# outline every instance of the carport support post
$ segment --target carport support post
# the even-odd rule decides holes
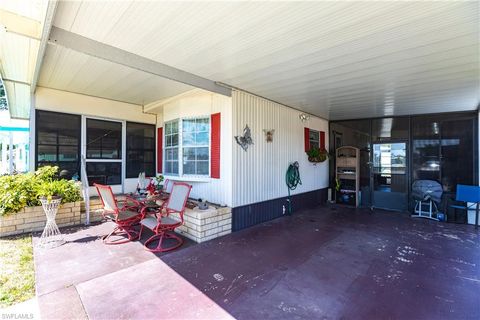
[[[9,174],[13,174],[14,172],[14,161],[13,138],[13,133],[11,130],[9,133],[9,151],[8,172]]]

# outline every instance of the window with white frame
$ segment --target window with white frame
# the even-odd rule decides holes
[[[164,170],[166,174],[170,174],[179,175],[179,120],[169,122],[165,123],[165,134],[164,132],[165,149],[164,156],[165,170]]]
[[[310,129],[309,132],[309,142],[310,148],[317,148],[317,150],[320,146],[320,135],[319,131],[314,130]]]
[[[193,119],[182,119],[182,143],[183,153],[182,155],[183,159],[183,174],[190,175],[209,175],[209,122],[209,118],[197,118]]]
[[[210,162],[210,117],[199,117],[197,118],[186,118],[172,121],[165,123],[165,153],[164,157],[166,174],[186,175],[205,176],[209,176]]]

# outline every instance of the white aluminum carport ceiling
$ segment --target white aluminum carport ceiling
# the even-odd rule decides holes
[[[357,118],[477,109],[480,100],[479,77],[479,2],[177,2],[87,1],[63,2],[58,5],[53,24],[57,27],[210,80],[225,83],[328,119]],[[38,85],[140,104],[144,104],[188,90],[189,86],[168,80],[56,45],[48,45]]]
[[[0,0],[0,73],[6,90],[10,113],[13,118],[28,118],[28,114],[30,109],[31,85],[35,71],[37,56],[39,50],[41,33],[46,12],[46,2],[39,0],[22,0],[10,1]]]

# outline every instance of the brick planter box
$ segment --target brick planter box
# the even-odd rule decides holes
[[[0,217],[0,237],[20,234],[38,231],[42,231],[46,223],[46,216],[43,210],[42,206],[36,206],[34,207],[26,207],[20,210],[19,212]],[[78,202],[74,202],[62,204],[59,209],[56,218],[57,225],[60,227],[72,226],[82,223],[81,212],[81,203],[79,200]]]
[[[0,237],[15,235],[33,232],[43,231],[46,223],[46,216],[41,205],[34,207],[28,207],[21,209],[18,213],[10,214],[9,215],[0,217]],[[85,204],[82,200],[77,202],[74,202],[62,204],[59,209],[56,218],[56,222],[59,227],[65,227],[85,224],[86,219]],[[94,199],[96,198],[90,200],[90,222],[102,221],[102,216],[101,211],[102,207],[100,199]]]
[[[227,234],[231,233],[232,217],[231,208],[227,207],[218,207],[210,206],[208,210],[191,209],[187,208],[184,214],[184,225],[176,229],[176,232],[198,243],[204,242]],[[0,237],[16,235],[26,233],[42,231],[46,223],[46,216],[41,206],[27,207],[14,214],[0,217]],[[56,218],[56,222],[59,227],[65,227],[84,224],[86,220],[85,204],[82,200],[78,202],[66,203],[59,208]],[[102,220],[102,205],[100,199],[94,198],[90,200],[90,222],[97,222]],[[117,199],[122,200],[122,196],[117,196]]]
[[[184,213],[184,224],[176,229],[176,232],[198,243],[204,242],[227,234],[231,233],[232,219],[231,207],[220,207],[218,208],[210,206],[208,210],[199,210],[198,208],[190,209],[187,208]]]

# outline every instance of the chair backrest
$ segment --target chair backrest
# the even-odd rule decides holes
[[[172,191],[173,186],[175,182],[172,180],[167,179],[164,181],[163,190],[164,192],[171,193]]]
[[[457,201],[468,202],[474,202],[472,203],[480,202],[480,186],[460,185],[461,184],[457,185],[456,199]]]
[[[119,209],[118,208],[116,199],[110,186],[97,184],[93,184],[96,188],[103,205],[104,209],[105,212],[109,212],[118,213]]]
[[[172,191],[165,207],[169,211],[173,211],[183,213],[191,190],[192,186],[186,183],[178,182],[173,183]]]

